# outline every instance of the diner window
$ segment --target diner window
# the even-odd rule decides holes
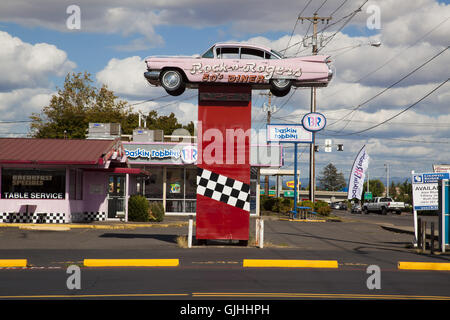
[[[52,170],[48,169],[44,170],[34,169],[9,169],[5,168],[2,170],[1,187],[1,197],[4,199],[65,199],[65,182],[66,170]]]
[[[142,191],[146,198],[150,200],[163,200],[163,168],[154,167],[150,170],[151,174],[147,177],[145,177],[143,185]]]
[[[197,186],[196,182],[197,176],[197,168],[167,168],[166,193],[166,212],[192,213],[196,213],[196,190]]]

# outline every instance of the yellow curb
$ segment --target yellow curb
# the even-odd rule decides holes
[[[243,267],[266,267],[301,268],[338,268],[338,262],[334,260],[275,260],[253,259],[243,259]]]
[[[45,224],[45,226],[65,227],[70,228],[77,229],[81,228],[90,229],[126,229],[145,228],[149,228],[154,227],[159,228],[178,227],[187,226],[189,222],[179,222],[181,223],[165,224],[137,224],[115,225],[95,225],[73,224]],[[29,229],[29,227],[43,227],[43,224],[19,223],[0,223],[0,227],[18,227],[24,229]]]
[[[87,267],[175,267],[179,265],[179,259],[84,259],[84,266]]]
[[[66,231],[70,230],[70,227],[64,226],[47,226],[43,225],[39,226],[34,226],[19,226],[19,229],[28,230],[32,230],[51,231]]]
[[[285,221],[298,222],[326,222],[326,220],[321,220],[305,219],[292,219],[280,218],[279,220]]]
[[[27,259],[0,259],[0,267],[27,267]]]
[[[450,271],[450,263],[438,263],[418,262],[398,262],[398,269],[405,270],[426,270],[445,271]]]

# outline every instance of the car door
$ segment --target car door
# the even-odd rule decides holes
[[[265,58],[267,55],[265,51],[259,49],[253,48],[241,47],[240,52],[240,61],[239,61],[241,73],[239,80],[240,82],[252,84],[260,84],[267,83],[269,78],[273,71],[275,67],[270,67],[269,60]]]

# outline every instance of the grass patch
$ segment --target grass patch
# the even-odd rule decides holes
[[[181,235],[177,237],[176,240],[177,245],[181,248],[188,248],[188,237],[184,235]]]

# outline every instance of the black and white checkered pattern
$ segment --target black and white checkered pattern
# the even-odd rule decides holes
[[[85,222],[98,221],[106,221],[106,213],[104,212],[85,212],[84,215],[84,220]]]
[[[65,213],[35,213],[31,215],[24,212],[15,212],[11,213],[0,213],[0,223],[38,223],[41,219],[40,215],[43,215],[43,223],[66,223],[65,218]]]
[[[206,169],[197,168],[197,194],[208,197],[235,207],[242,209],[246,211],[250,211],[250,185],[242,182],[213,172]]]

